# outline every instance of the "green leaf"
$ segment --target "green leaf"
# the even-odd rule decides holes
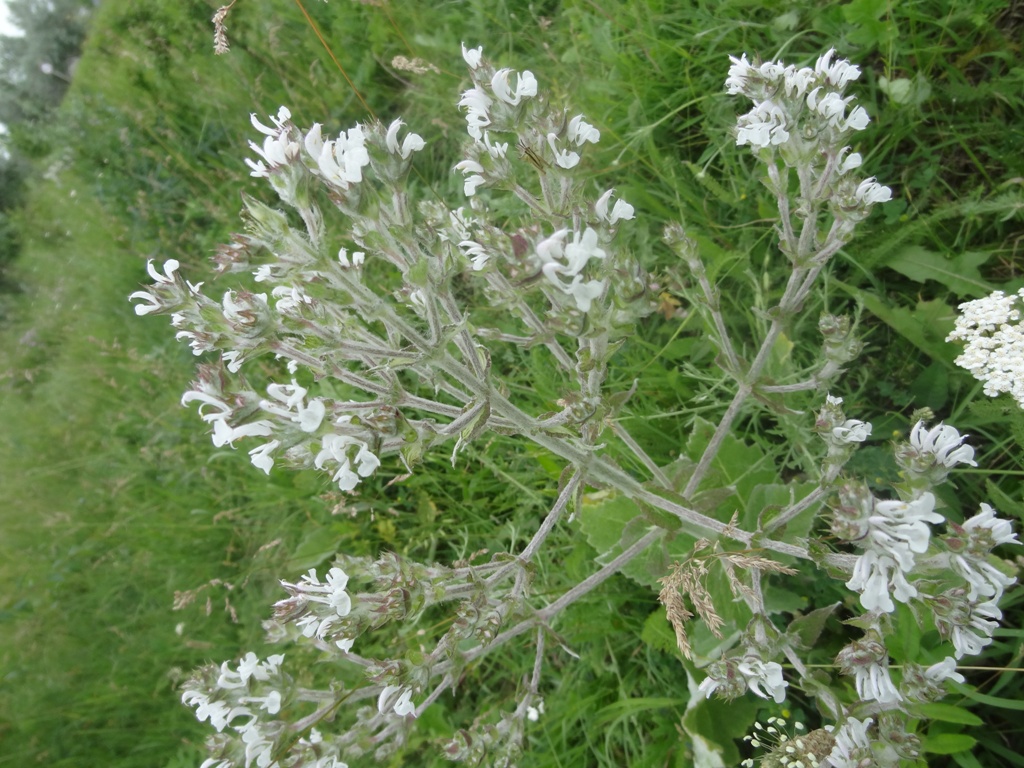
[[[843,284],[839,281],[833,281],[864,304],[869,311],[933,359],[941,362],[950,368],[955,368],[954,359],[959,353],[959,348],[944,341],[954,325],[955,310],[941,300],[919,301],[914,309],[903,307],[891,307],[875,295]]]
[[[919,713],[925,717],[934,720],[971,726],[979,726],[983,724],[983,720],[973,713],[961,707],[950,704],[934,702],[922,704],[917,708]]]
[[[965,734],[942,733],[937,735],[924,737],[922,744],[922,751],[928,753],[949,755],[960,752],[966,752],[972,749],[978,741],[974,738]]]
[[[627,497],[612,493],[600,492],[584,496],[579,515],[580,525],[589,543],[598,553],[597,562],[605,563],[654,527],[639,506]],[[657,580],[667,573],[670,562],[664,538],[650,546],[621,570],[623,574],[643,585],[658,590]],[[675,545],[684,547],[687,552],[691,549],[695,539],[686,535],[676,538]]]
[[[933,361],[916,379],[909,387],[909,392],[913,397],[913,401],[918,407],[926,406],[937,412],[942,411],[948,399],[949,391],[949,369],[941,363]]]
[[[303,572],[318,566],[328,558],[337,553],[344,536],[326,527],[320,527],[309,532],[303,539],[293,553],[286,566],[289,571]]]
[[[713,512],[709,511],[705,513],[725,522],[737,511],[741,513],[741,526],[752,527],[756,524],[757,515],[760,510],[754,510],[749,503],[753,492],[757,486],[778,483],[780,479],[772,464],[757,446],[745,443],[732,435],[727,435],[722,442],[709,471],[701,484],[701,488],[733,488],[738,498],[728,498]],[[697,418],[686,445],[686,453],[691,460],[697,461],[710,441],[716,426],[707,420]]]
[[[694,766],[737,765],[741,757],[734,742],[746,735],[762,703],[752,696],[745,696],[731,701],[714,698],[707,700],[701,699],[690,706],[681,722],[682,727],[694,741]]]
[[[882,264],[920,283],[932,280],[940,283],[959,296],[979,297],[989,295],[995,289],[983,279],[978,268],[987,262],[992,256],[993,252],[980,252],[968,251],[949,258],[917,245],[909,245],[891,256]]]
[[[675,655],[678,651],[675,635],[668,620],[665,607],[661,607],[654,611],[645,619],[641,634],[641,640],[650,647],[662,652]]]
[[[958,684],[954,683],[953,686],[957,691],[968,698],[983,704],[994,707],[1018,711],[1024,711],[1024,700],[1016,699],[1008,699],[984,694],[977,691],[971,687],[964,684]]]
[[[803,648],[813,648],[825,626],[828,619],[841,604],[837,602],[832,605],[817,609],[796,618],[791,621],[788,628],[789,635],[798,639]]]
[[[762,515],[762,521],[766,524],[792,503],[799,501],[815,490],[817,484],[811,482],[783,484],[775,483],[758,485],[753,488],[747,500],[747,505],[752,515]],[[803,538],[809,535],[814,519],[821,505],[817,504],[811,506],[799,515],[786,523],[782,530],[785,539]]]
[[[673,707],[682,707],[687,703],[687,699],[681,698],[647,697],[649,698],[631,698],[615,702],[601,709],[596,716],[596,723],[603,726],[607,725],[615,720],[636,715],[648,711]]]
[[[953,753],[952,758],[961,768],[983,768],[983,766],[974,754],[970,752]]]

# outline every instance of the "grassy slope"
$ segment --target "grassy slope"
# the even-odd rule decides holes
[[[218,61],[209,54],[208,6],[195,2],[145,4],[103,3],[67,109],[64,140],[78,158],[54,183],[38,181],[25,222],[30,244],[18,270],[27,291],[4,335],[0,508],[0,653],[5,681],[0,696],[0,765],[189,765],[196,755],[186,743],[206,733],[176,701],[169,670],[236,656],[254,645],[277,576],[293,575],[335,544],[370,552],[385,545],[444,559],[468,531],[468,547],[508,548],[512,530],[527,530],[545,496],[527,461],[478,456],[482,466],[506,473],[502,480],[484,472],[459,484],[424,477],[378,496],[401,515],[401,537],[389,515],[355,522],[329,514],[334,501],[317,478],[301,475],[264,480],[240,455],[213,451],[194,416],[177,406],[192,363],[159,319],[136,320],[124,298],[143,278],[144,258],[175,256],[193,274],[234,225],[240,187],[263,194],[241,168],[250,109],[266,113],[287,102],[302,122],[352,123],[363,111],[292,7],[249,0],[230,17],[234,54]],[[568,92],[604,132],[607,149],[597,173],[644,211],[639,246],[664,259],[655,244],[660,222],[680,211],[722,259],[719,270],[743,287],[747,270],[761,270],[767,242],[747,227],[759,191],[740,182],[744,160],[722,133],[736,106],[718,95],[728,52],[817,51],[836,41],[868,69],[862,93],[878,97],[866,161],[883,180],[901,178],[899,202],[872,224],[838,270],[849,284],[872,285],[904,323],[923,322],[914,295],[948,297],[941,283],[917,284],[892,271],[858,269],[857,264],[884,263],[900,215],[919,223],[915,236],[940,263],[967,248],[989,255],[984,277],[996,281],[1013,275],[1018,222],[993,203],[987,213],[942,208],[959,197],[992,204],[1021,170],[1006,127],[1020,114],[1019,72],[1009,65],[997,4],[969,9],[940,3],[875,18],[866,2],[851,5],[865,16],[796,9],[798,37],[754,3],[674,10],[674,4],[566,3],[531,12],[521,3],[383,11],[338,1],[309,7],[374,111],[384,117],[400,112],[440,147],[451,147],[462,125],[450,106],[462,66],[454,51],[459,40],[483,42],[491,53]],[[621,581],[564,622],[585,658],[555,673],[565,679],[548,706],[561,714],[536,733],[537,747],[557,764],[686,764],[674,727],[683,706],[657,701],[682,685],[675,660],[638,640],[651,600]],[[855,372],[848,383],[884,413],[924,404],[962,416],[956,425],[985,436],[987,458],[1000,458],[1004,491],[1018,499],[1016,445],[982,413],[971,425],[969,379],[913,350],[889,325],[873,324],[877,367]],[[651,359],[639,412],[679,409],[700,386],[681,378],[675,367],[708,353],[695,338],[674,338],[674,325],[651,323],[636,346]],[[880,97],[875,76],[925,73],[935,95],[919,107],[898,107]],[[687,424],[669,421],[637,430],[644,442],[668,456]],[[418,78],[390,72],[386,64],[399,52],[436,62],[443,74]],[[589,569],[588,548],[568,539],[558,543],[568,577]],[[234,585],[212,587],[180,614],[168,610],[175,591],[199,588],[217,578]],[[517,510],[506,480],[525,482],[537,501]],[[584,642],[610,613],[620,630],[598,643]],[[696,177],[681,161],[705,168],[726,187]],[[451,158],[438,148],[426,161],[443,170]],[[750,434],[771,440],[770,427],[752,420]],[[881,373],[898,380],[887,392],[872,383]],[[1020,685],[1005,677],[1001,696],[1011,697]],[[455,725],[477,714],[466,710],[451,717]],[[437,721],[425,729],[443,733],[451,724]],[[631,711],[616,703],[637,698]]]

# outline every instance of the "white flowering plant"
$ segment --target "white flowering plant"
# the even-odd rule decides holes
[[[848,470],[858,447],[872,437],[872,425],[845,413],[841,375],[862,349],[848,316],[820,317],[821,353],[813,367],[778,378],[774,354],[818,287],[823,270],[892,190],[860,171],[864,158],[849,144],[870,118],[850,92],[861,70],[828,50],[811,67],[733,57],[724,89],[751,107],[736,121],[735,144],[752,152],[777,209],[777,244],[787,276],[784,289],[746,330],[725,313],[700,247],[680,222],[665,227],[664,246],[678,262],[678,273],[657,276],[627,234],[641,212],[611,188],[594,189],[586,172],[588,154],[602,140],[600,127],[551,97],[532,73],[497,66],[478,47],[462,46],[469,84],[457,101],[467,136],[464,152],[452,166],[460,194],[454,203],[412,182],[415,162],[430,138],[396,119],[339,128],[297,125],[286,106],[267,120],[254,115],[249,172],[270,184],[285,210],[245,197],[246,231],[216,253],[217,270],[241,282],[214,295],[182,276],[176,260],[149,269],[154,285],[132,295],[138,315],[169,314],[177,337],[206,359],[181,403],[197,408],[217,447],[242,447],[259,471],[316,470],[342,494],[362,494],[385,471],[399,484],[411,473],[442,471],[431,456],[441,451],[455,471],[470,471],[466,457],[486,440],[511,438],[558,468],[544,479],[550,504],[525,546],[440,565],[386,552],[375,558],[338,552],[331,566],[284,580],[266,635],[289,650],[201,668],[185,683],[182,700],[213,728],[204,768],[362,765],[396,759],[430,709],[465,690],[510,643],[529,648],[534,664],[514,671],[473,722],[458,723],[436,746],[448,759],[473,765],[525,765],[530,730],[544,718],[547,668],[575,654],[557,624],[565,611],[619,573],[648,588],[661,604],[653,631],[671,637],[679,663],[679,687],[696,713],[720,697],[780,706],[796,700],[822,724],[792,744],[773,742],[767,760],[783,765],[896,765],[920,758],[919,724],[952,682],[964,682],[956,664],[990,645],[1001,615],[998,601],[1017,577],[993,550],[1018,543],[1010,525],[988,504],[963,521],[948,513],[941,488],[960,465],[975,466],[973,449],[954,427],[914,418],[893,452],[900,480],[883,490]],[[716,423],[687,413],[689,435],[672,455],[651,455],[627,426],[631,398],[644,384],[641,370],[618,370],[622,354],[659,306],[667,280],[717,349],[712,372],[731,395]],[[739,425],[753,411],[799,426],[810,446],[806,473],[788,478],[779,457],[745,441]],[[586,538],[598,555],[584,578],[567,586],[544,582],[554,558],[548,546],[554,533]],[[557,400],[513,385],[504,361],[525,348],[561,382]],[[844,600],[798,607],[779,598],[789,580],[826,577]],[[696,763],[719,766],[735,747],[702,731],[696,716],[681,722]],[[811,661],[826,624],[842,616],[847,626],[829,673]],[[918,657],[893,665],[897,639],[910,631],[923,638]],[[314,660],[337,670],[323,687],[305,685]],[[795,396],[817,402],[816,415],[787,404]]]

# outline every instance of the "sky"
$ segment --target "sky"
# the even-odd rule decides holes
[[[12,26],[8,20],[7,13],[7,2],[4,0],[0,0],[0,35],[12,36],[16,35],[20,35],[20,30]]]

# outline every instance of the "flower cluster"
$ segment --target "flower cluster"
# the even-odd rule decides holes
[[[969,445],[964,444],[967,435],[961,436],[954,427],[940,424],[930,429],[926,428],[923,422],[919,421],[911,430],[909,441],[897,447],[895,453],[897,462],[903,470],[913,487],[931,487],[942,483],[954,467],[959,464],[978,466],[974,460],[974,449]]]
[[[813,190],[803,190],[814,200],[828,200],[840,226],[837,236],[848,237],[854,224],[868,215],[871,206],[892,199],[891,190],[870,178],[856,180],[853,173],[862,163],[862,156],[845,143],[853,132],[864,130],[870,118],[862,106],[852,106],[853,97],[843,95],[847,85],[860,76],[860,69],[846,60],[833,60],[834,49],[819,57],[814,67],[798,67],[780,62],[749,62],[745,54],[741,58],[729,57],[732,63],[726,83],[727,94],[744,96],[754,103],[753,109],[738,119],[736,134],[737,145],[748,145],[768,163],[777,155],[787,166],[809,170],[816,183]],[[785,236],[782,244],[784,249],[790,246]]]
[[[984,383],[984,393],[992,398],[1007,392],[1024,408],[1024,328],[1020,323],[1019,301],[1024,295],[1024,288],[1014,294],[1007,295],[997,290],[987,297],[960,304],[954,329],[945,340],[964,342],[965,349],[956,359],[956,364],[971,372],[975,378]]]
[[[263,662],[251,651],[240,661],[235,669],[226,661],[218,668],[211,665],[196,671],[183,687],[182,702],[196,709],[196,717],[201,721],[208,720],[218,733],[206,740],[209,757],[203,764],[204,768],[232,768],[236,766],[272,768],[282,765],[279,759],[280,753],[284,750],[300,764],[324,768],[348,768],[339,758],[337,748],[325,742],[320,732],[313,728],[308,736],[296,739],[287,722],[278,718],[282,709],[284,692],[291,689],[291,682],[281,671],[283,655],[271,655]]]
[[[332,567],[325,576],[325,582],[321,583],[314,569],[303,575],[298,583],[280,582],[292,597],[275,604],[275,612],[278,616],[294,622],[306,637],[316,637],[320,639],[335,635],[331,628],[339,621],[349,615],[352,609],[352,600],[346,589],[349,577],[340,567]],[[334,641],[337,647],[346,652],[351,649],[353,642],[351,638],[342,637]]]
[[[915,567],[916,556],[927,551],[931,533],[927,523],[941,523],[946,519],[934,511],[935,497],[929,492],[910,502],[895,500],[877,500],[864,486],[848,483],[840,489],[832,530],[838,536],[855,542],[864,550],[857,561],[847,587],[860,593],[861,605],[868,611],[893,612],[895,608],[892,597],[904,603],[919,593],[906,577]]]
[[[775,662],[764,662],[756,651],[751,650],[742,657],[733,657],[714,662],[707,669],[708,676],[697,689],[708,699],[714,694],[727,698],[735,698],[749,691],[762,698],[771,699],[778,703],[785,701],[787,684],[783,678],[781,665]]]
[[[665,236],[691,268],[693,290],[720,352],[721,368],[740,385],[737,398],[692,466],[665,468],[644,450],[616,414],[636,388],[615,391],[609,372],[615,351],[653,309],[651,277],[619,235],[637,211],[611,189],[591,190],[582,172],[602,133],[574,110],[550,106],[533,72],[492,67],[480,48],[462,48],[471,83],[458,99],[469,140],[453,171],[465,198],[459,206],[411,197],[405,175],[426,141],[400,121],[357,124],[329,138],[320,124],[300,130],[284,106],[266,123],[254,117],[249,172],[271,184],[290,213],[245,199],[246,232],[218,251],[218,267],[251,282],[211,297],[179,276],[176,260],[148,269],[154,285],[132,295],[137,314],[163,313],[196,354],[219,353],[181,400],[196,405],[218,448],[253,439],[249,458],[258,469],[316,468],[349,493],[396,454],[410,471],[430,448],[453,441],[453,464],[466,444],[489,431],[521,437],[564,463],[556,499],[528,545],[480,564],[426,565],[389,553],[376,560],[340,555],[321,580],[315,568],[284,586],[267,633],[275,640],[291,639],[357,674],[335,677],[326,691],[301,687],[282,673],[280,655],[201,669],[186,686],[183,699],[215,727],[207,767],[299,765],[338,768],[367,754],[388,763],[421,713],[481,666],[478,659],[515,639],[536,638],[533,677],[523,677],[513,712],[495,708],[454,734],[443,750],[454,760],[516,763],[528,728],[544,712],[539,687],[551,619],[676,530],[714,549],[746,627],[720,617],[701,570],[689,598],[719,645],[697,692],[729,698],[749,693],[782,704],[792,683],[813,696],[843,726],[820,730],[776,751],[771,766],[858,765],[906,736],[893,717],[911,712],[907,703],[935,699],[955,673],[955,657],[930,666],[910,665],[894,680],[885,644],[898,602],[931,606],[936,627],[961,656],[985,647],[1000,616],[996,602],[1010,582],[991,550],[1016,538],[989,506],[937,537],[930,526],[945,522],[932,488],[975,454],[953,427],[916,425],[897,453],[904,475],[897,499],[879,499],[861,482],[840,485],[831,531],[858,554],[839,553],[784,528],[817,513],[858,445],[870,438],[872,425],[844,415],[841,398],[828,396],[814,427],[828,449],[817,487],[768,514],[748,506],[728,524],[704,502],[736,489],[708,487],[745,397],[824,390],[860,349],[847,318],[822,316],[823,366],[807,382],[769,382],[766,365],[785,325],[803,306],[818,274],[873,206],[892,197],[888,188],[854,175],[862,160],[844,142],[868,123],[867,113],[843,93],[860,69],[828,52],[811,68],[733,59],[725,89],[755,103],[737,122],[736,143],[752,147],[778,200],[780,245],[793,270],[756,354],[734,340],[695,244],[677,226]],[[778,555],[840,571],[868,614],[856,620],[867,634],[841,651],[836,665],[853,678],[857,701],[849,707],[798,655],[813,643],[830,608],[782,627],[766,606],[763,579],[794,572]],[[638,519],[642,535],[600,561],[599,569],[555,599],[534,599],[535,557],[568,508],[582,509],[588,485],[658,512]],[[536,349],[564,379],[556,410],[539,393],[519,391],[501,377],[502,344]],[[404,640],[384,645],[372,634],[388,625]],[[667,614],[684,646],[680,623],[693,616],[684,608]],[[326,736],[313,727],[337,718],[342,725]],[[429,608],[430,627],[411,629]],[[785,679],[781,660],[791,661],[792,678]]]

